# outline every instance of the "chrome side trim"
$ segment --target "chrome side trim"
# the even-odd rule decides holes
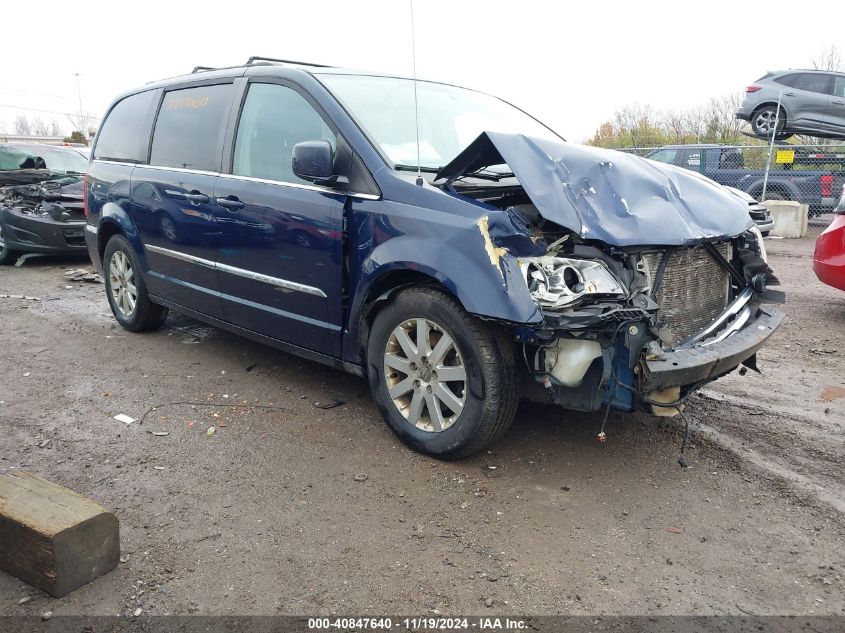
[[[184,253],[152,245],[146,245],[146,249],[152,252],[202,266],[282,288],[323,298],[327,298],[325,292],[318,288],[271,276],[216,262]]]
[[[738,314],[748,303],[751,299],[753,294],[750,287],[746,287],[740,294],[725,310],[717,319],[706,328],[688,340],[680,346],[682,348],[691,346],[706,338],[717,330],[730,318]]]
[[[152,245],[145,245],[145,248],[150,251],[166,256],[202,266],[207,268],[214,269],[216,268],[216,263],[212,261],[185,253],[164,248]]]
[[[215,171],[201,170],[184,168],[180,168],[147,164],[136,164],[135,167],[140,168],[158,170],[171,171],[180,173],[197,174],[202,175],[217,176],[221,174]]]
[[[321,289],[291,281],[239,268],[224,264],[218,263],[216,265],[217,270],[279,287],[286,289],[316,296],[323,298],[327,298],[327,296]]]
[[[378,195],[352,192],[346,192],[339,190],[320,186],[301,183],[293,183],[232,174],[228,174],[220,173],[220,178],[273,185],[277,186],[293,188],[314,191],[336,195],[345,195],[370,200],[378,200],[382,198]]]

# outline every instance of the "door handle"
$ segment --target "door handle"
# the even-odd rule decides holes
[[[184,194],[184,198],[193,204],[204,204],[209,202],[209,198],[207,195],[197,192],[192,192],[190,193]]]
[[[792,92],[787,92],[786,91],[785,96],[796,96],[796,93]]]
[[[227,197],[219,197],[215,199],[218,205],[227,209],[228,211],[233,212],[238,210],[244,207],[244,203],[234,196]]]
[[[832,103],[835,105],[845,105],[845,101],[833,101]]]

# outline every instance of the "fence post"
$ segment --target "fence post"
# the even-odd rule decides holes
[[[765,202],[767,195],[767,186],[774,142],[778,127],[782,96],[783,96],[783,89],[779,93],[775,121],[771,136],[768,152],[767,162],[764,174],[764,179],[762,197],[762,201]]]

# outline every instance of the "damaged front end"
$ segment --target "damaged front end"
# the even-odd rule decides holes
[[[5,247],[11,251],[19,253],[37,252],[42,253],[68,253],[83,252],[85,248],[84,229],[85,223],[82,182],[81,176],[52,174],[41,171],[39,181],[0,187],[0,224]],[[15,182],[7,178],[8,172],[2,182]]]
[[[542,325],[511,324],[531,380],[527,382],[524,395],[574,409],[591,411],[606,406],[626,410],[645,408],[659,415],[676,415],[685,397],[694,389],[729,372],[742,364],[756,370],[756,353],[782,321],[782,314],[764,304],[782,302],[784,295],[768,288],[778,283],[767,263],[761,234],[750,221],[744,205],[714,183],[700,177],[624,154],[513,135],[484,133],[439,173],[436,184],[455,195],[467,196],[494,210],[484,217],[480,227],[492,262],[514,259],[522,281],[542,314]]]

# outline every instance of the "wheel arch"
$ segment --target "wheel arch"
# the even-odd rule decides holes
[[[389,303],[401,290],[413,287],[433,287],[445,292],[463,306],[463,304],[452,289],[442,281],[431,271],[425,271],[408,268],[396,268],[385,271],[370,283],[361,302],[356,321],[356,326],[359,355],[366,347],[370,330],[374,320],[380,309]]]
[[[108,241],[116,234],[123,235],[130,243],[140,258],[143,254],[143,251],[139,232],[127,213],[122,207],[114,203],[108,203],[103,207],[97,230],[98,242],[98,252],[102,260]]]
[[[749,117],[749,122],[753,125],[753,120],[756,114],[763,108],[769,106],[774,107],[778,107],[778,101],[767,101],[756,106]],[[791,121],[791,114],[782,101],[779,106],[783,116],[783,126],[785,127],[788,122]]]

